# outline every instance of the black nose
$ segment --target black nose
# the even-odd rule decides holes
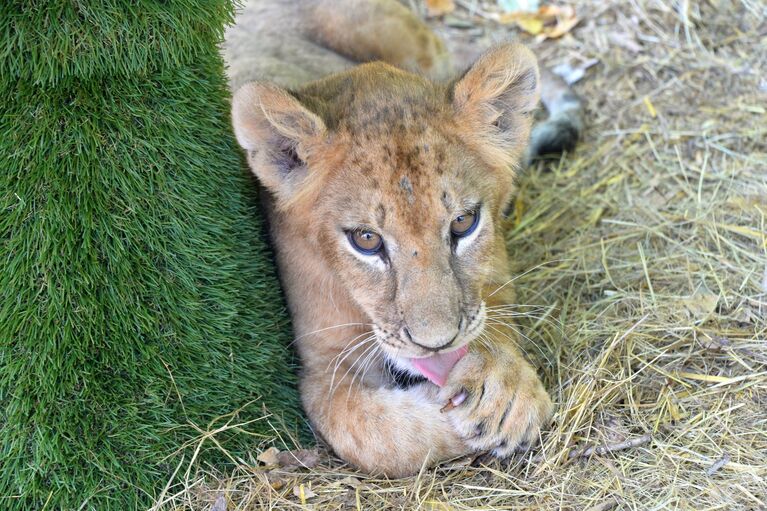
[[[458,336],[458,331],[455,335],[451,340],[444,344],[440,346],[436,347],[432,347],[420,344],[414,340],[407,327],[403,327],[403,332],[404,336],[412,343],[417,346],[425,350],[433,352],[437,352],[445,349],[450,347],[455,341]]]

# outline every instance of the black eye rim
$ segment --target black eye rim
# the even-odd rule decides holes
[[[474,215],[473,221],[470,227],[466,230],[457,234],[451,227],[450,231],[453,238],[458,239],[466,237],[473,233],[476,229],[479,223],[480,213],[479,206],[476,209],[464,211],[461,215],[470,214]]]
[[[381,235],[370,229],[359,228],[346,231],[347,238],[352,247],[360,253],[364,255],[370,256],[379,254],[383,249],[384,245],[383,238]],[[353,236],[357,233],[361,233],[363,232],[368,232],[375,235],[379,237],[379,242],[377,246],[373,249],[366,249],[358,245]]]

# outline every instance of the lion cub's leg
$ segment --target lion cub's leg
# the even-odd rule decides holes
[[[326,47],[359,62],[382,60],[403,69],[422,74],[437,80],[449,78],[452,70],[449,57],[444,44],[415,14],[395,0],[313,0],[309,24],[309,34]]]
[[[413,386],[406,390],[379,386],[370,388],[359,382],[341,381],[334,384],[325,367],[317,367],[318,362],[313,360],[314,368],[306,366],[300,386],[304,406],[318,432],[340,457],[367,472],[395,477],[415,474],[425,464],[429,465],[442,460],[468,453],[472,450],[458,435],[445,414],[441,413],[436,387],[427,383]],[[338,372],[342,373],[347,369],[339,368]]]

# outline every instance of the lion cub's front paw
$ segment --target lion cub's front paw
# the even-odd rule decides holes
[[[496,457],[507,457],[517,450],[525,449],[538,439],[540,429],[551,416],[553,407],[550,398],[532,367],[520,356],[504,353],[470,352],[454,367],[445,386],[440,390],[440,399],[446,403],[465,390],[465,399],[455,406],[447,406],[444,411],[458,433],[473,450],[480,451],[489,451]]]

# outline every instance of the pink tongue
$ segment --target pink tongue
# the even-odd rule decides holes
[[[468,348],[465,346],[451,352],[437,354],[427,358],[411,358],[414,368],[430,381],[440,387],[444,386],[450,372],[457,362],[466,355]]]

